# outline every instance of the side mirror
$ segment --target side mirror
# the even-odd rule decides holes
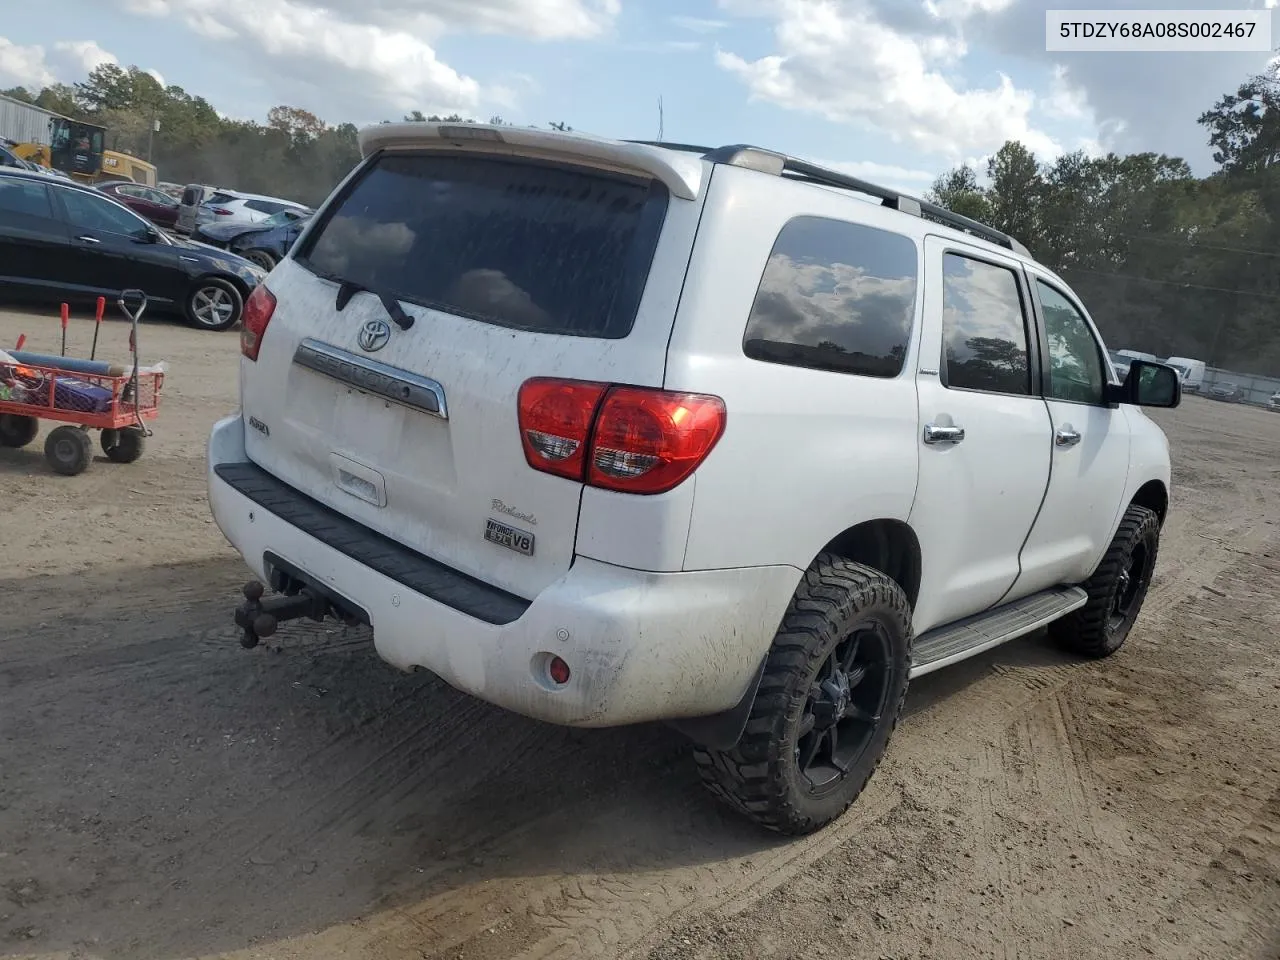
[[[1123,385],[1113,388],[1117,402],[1149,407],[1172,408],[1179,406],[1182,390],[1181,379],[1177,370],[1165,364],[1142,360],[1133,360]]]

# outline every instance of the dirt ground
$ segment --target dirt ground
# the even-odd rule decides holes
[[[99,460],[79,478],[53,476],[38,449],[0,450],[0,526],[5,564],[0,607],[0,956],[36,957],[445,960],[592,957],[674,960],[734,958],[1280,958],[1280,415],[1197,399],[1157,416],[1173,442],[1175,493],[1154,586],[1136,630],[1121,653],[1103,664],[1074,661],[1034,636],[916,682],[887,759],[851,813],[822,834],[794,842],[763,835],[702,795],[680,737],[660,726],[584,733],[532,723],[465,698],[431,677],[402,675],[375,658],[366,633],[328,625],[292,626],[254,652],[239,648],[229,616],[246,573],[206,513],[203,442],[213,420],[235,406],[237,337],[153,322],[142,335],[143,360],[169,362],[165,410],[144,458],[130,467]],[[0,313],[0,346],[27,332],[29,349],[56,350],[56,319]],[[125,326],[107,326],[108,354],[123,357]],[[71,344],[88,345],[89,325],[73,321]]]

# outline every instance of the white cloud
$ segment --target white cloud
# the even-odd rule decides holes
[[[41,45],[21,46],[0,36],[0,82],[5,86],[20,86],[36,90],[55,82],[56,78],[46,62],[44,49]]]
[[[1056,63],[1054,67],[1049,93],[1044,105],[1045,112],[1052,117],[1071,120],[1093,119],[1092,112],[1089,108],[1085,89],[1071,85],[1066,67]]]
[[[670,21],[676,26],[692,32],[706,34],[717,32],[727,26],[726,21],[679,15],[670,16]]]
[[[352,116],[364,122],[391,117],[397,112],[416,108],[426,112],[475,114],[514,106],[518,85],[497,79],[489,86],[441,61],[437,53],[440,38],[452,32],[503,33],[531,40],[588,39],[610,31],[620,11],[620,0],[115,0],[125,10],[143,16],[172,18],[205,39],[225,42],[233,56],[252,63],[252,71],[281,102],[298,103],[324,116]]]
[[[76,69],[85,74],[102,65],[106,64],[119,65],[116,56],[105,50],[94,41],[88,40],[80,41],[59,41],[54,44],[54,49],[65,57]]]
[[[867,181],[873,184],[894,189],[909,195],[918,196],[929,188],[937,175],[928,171],[869,161],[816,161],[821,165]]]
[[[978,13],[997,13],[1011,6],[1016,0],[925,0],[924,7],[931,16],[948,21],[952,20],[965,19]]]
[[[609,29],[620,12],[620,0],[322,0],[303,0],[289,5],[308,21],[318,16],[337,23],[374,26],[392,34],[400,30],[428,41],[450,30],[507,34],[534,39],[579,39],[595,37]],[[216,0],[117,0],[128,12],[156,16],[175,15],[206,36],[243,35],[245,29],[236,4]]]
[[[21,47],[0,36],[0,86],[21,85],[33,92],[57,82],[72,83],[80,81],[94,69],[105,64],[119,65],[118,58],[94,41],[88,40],[56,41],[48,51],[41,45]],[[166,83],[163,76],[155,69],[146,69],[162,86]]]
[[[1036,97],[1032,90],[1020,89],[1003,73],[993,86],[968,88],[961,85],[941,69],[962,59],[968,51],[957,22],[951,35],[909,33],[881,20],[869,0],[775,0],[770,6],[777,52],[751,61],[728,51],[717,51],[718,64],[747,84],[751,97],[873,131],[905,145],[953,160],[966,154],[991,150],[1010,139],[1020,140],[1040,156],[1051,157],[1063,151],[1055,139],[1032,123]],[[958,17],[999,5],[1000,0],[936,3],[937,14]]]

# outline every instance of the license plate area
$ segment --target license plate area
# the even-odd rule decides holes
[[[486,540],[527,556],[533,556],[535,538],[533,534],[499,522],[493,519],[487,519],[484,536]]]

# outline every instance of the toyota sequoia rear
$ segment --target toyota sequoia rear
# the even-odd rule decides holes
[[[255,584],[238,615],[248,646],[290,616],[333,614],[372,625],[378,654],[401,668],[425,667],[472,694],[529,715],[564,723],[601,725],[705,714],[732,706],[750,682],[797,574],[787,567],[685,572],[683,565],[698,466],[713,452],[729,417],[719,397],[662,390],[668,343],[709,174],[699,160],[647,147],[518,131],[407,125],[385,125],[361,135],[366,158],[326,203],[294,248],[247,303],[242,335],[241,412],[218,423],[210,440],[210,501],[218,525],[251,567],[282,595],[266,601]],[[761,641],[728,651],[722,637],[757,632]]]

